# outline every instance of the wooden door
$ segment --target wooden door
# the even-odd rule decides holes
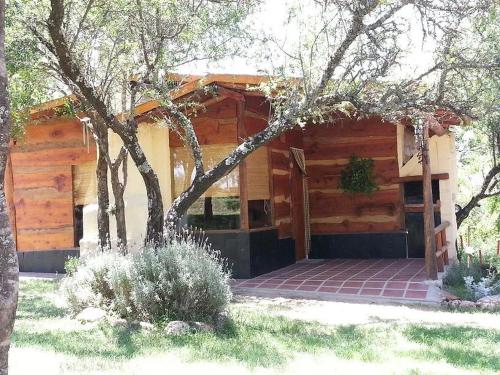
[[[301,171],[291,154],[290,156],[292,168],[291,173],[291,199],[292,233],[293,238],[295,242],[295,252],[296,260],[304,259],[306,255],[305,250],[305,224],[304,215],[303,176]]]

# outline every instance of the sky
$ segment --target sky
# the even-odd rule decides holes
[[[265,31],[280,40],[286,40],[284,45],[292,49],[300,34],[299,30],[293,26],[283,27],[287,23],[289,6],[293,6],[300,2],[302,9],[302,19],[307,20],[309,15],[306,10],[315,8],[306,4],[313,0],[265,0],[263,4],[258,11],[250,16],[247,22],[258,32]],[[421,28],[412,8],[405,8],[397,14],[404,17],[410,29],[409,39],[405,41],[407,45],[407,55],[399,72],[395,72],[392,78],[396,79],[414,74],[418,71],[422,71],[432,63],[435,44],[434,40],[428,39],[424,42]],[[242,57],[231,57],[209,64],[205,61],[190,64],[180,68],[179,72],[187,74],[227,73],[238,74],[260,74],[271,69],[272,65],[270,61],[259,60],[252,57],[248,58]],[[274,66],[286,62],[286,58],[276,56],[273,60]],[[246,52],[251,56],[258,53],[251,48]],[[282,58],[281,62],[276,59]]]

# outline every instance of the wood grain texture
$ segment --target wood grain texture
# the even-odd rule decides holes
[[[58,167],[38,167],[34,168],[30,167],[17,167],[14,179],[14,183],[18,194],[20,190],[29,189],[40,189],[44,188],[53,189],[58,192],[71,192],[72,185],[71,182],[71,175],[68,171]]]
[[[25,166],[31,166],[38,165],[36,166],[74,165],[91,161],[96,159],[96,150],[94,146],[88,150],[86,147],[75,148],[75,147],[34,150],[25,150],[21,152],[12,152],[12,163],[14,168]]]
[[[96,158],[96,147],[91,137],[84,139],[90,143],[85,144],[81,125],[78,119],[69,119],[56,117],[48,118],[40,117],[36,123],[31,124],[27,127],[24,139],[12,147],[13,187],[13,199],[15,207],[17,230],[17,250],[22,251],[31,251],[73,248],[74,244],[74,223],[73,180],[72,165],[78,170],[80,165],[87,165],[86,174],[91,175],[88,165],[94,165]]]
[[[374,117],[357,121],[353,120],[340,121],[333,125],[319,126],[308,126],[305,131],[303,140],[307,163],[307,166],[312,234],[371,232],[400,230],[403,225],[401,218],[403,210],[401,198],[400,184],[395,183],[399,175],[397,156],[397,143],[396,128],[393,124],[382,123],[379,118]],[[339,188],[341,175],[351,156],[370,158],[374,159],[374,177],[379,189],[370,195],[345,193]]]
[[[27,198],[15,199],[17,226],[18,229],[29,229],[58,228],[66,226],[73,225],[73,210],[72,193],[66,193],[58,198],[44,199],[35,198],[29,199]]]
[[[66,249],[71,248],[74,241],[74,229],[72,225],[63,227],[55,229],[49,229],[29,230],[21,229],[18,233],[18,250],[23,251],[23,250],[36,251]]]

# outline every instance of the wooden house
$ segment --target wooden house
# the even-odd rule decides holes
[[[237,168],[211,187],[188,211],[183,220],[184,224],[204,229],[210,241],[232,264],[234,277],[248,278],[288,265],[305,258],[420,258],[424,257],[422,171],[415,149],[414,128],[408,125],[387,123],[376,117],[359,120],[347,119],[330,124],[312,125],[287,132],[254,152]],[[50,102],[32,112],[32,122],[24,138],[11,147],[10,166],[6,178],[12,220],[22,271],[62,271],[64,260],[68,255],[84,254],[95,249],[97,241],[95,164],[96,148],[92,141],[84,137],[80,121],[57,116],[57,108],[63,104],[62,100]],[[271,108],[265,98],[251,87],[259,84],[263,77],[239,75],[209,75],[202,77],[190,77],[171,94],[175,100],[182,100],[211,84],[215,89],[196,96],[206,108],[191,115],[202,149],[206,169],[218,162],[244,138],[265,128]],[[159,178],[165,207],[190,184],[194,164],[179,137],[165,126],[152,120],[159,103],[151,101],[137,107],[139,140]],[[435,221],[446,234],[449,257],[455,258],[456,223],[454,210],[457,190],[455,145],[453,132],[447,130],[442,136],[431,136],[430,145]],[[128,235],[131,248],[140,248],[144,236],[147,205],[145,190],[138,172],[131,165],[125,194]],[[340,176],[353,156],[372,159],[377,189],[371,195],[347,193],[340,188]],[[121,145],[119,138],[110,132],[110,153],[116,153]]]

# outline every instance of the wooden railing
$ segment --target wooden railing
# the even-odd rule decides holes
[[[434,229],[435,235],[436,246],[436,250],[437,266],[438,272],[444,272],[444,266],[449,264],[448,255],[448,248],[450,244],[446,239],[446,228],[451,225],[448,221],[444,221]]]

